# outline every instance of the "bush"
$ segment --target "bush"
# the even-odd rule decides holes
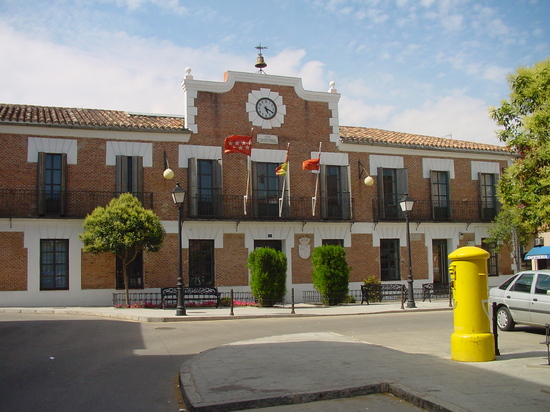
[[[312,254],[313,272],[313,285],[317,291],[321,294],[323,303],[327,305],[336,305],[346,300],[349,290],[349,273],[351,268],[347,264],[345,251],[343,247],[331,245],[326,245],[315,248]]]
[[[367,293],[368,302],[382,302],[382,297],[381,282],[379,278],[375,276],[371,276],[363,280],[363,284],[370,287]]]
[[[250,284],[252,293],[259,305],[265,307],[272,306],[277,302],[282,301],[286,292],[286,281],[287,259],[284,253],[271,248],[258,248],[249,255],[248,262],[248,267],[251,272]]]

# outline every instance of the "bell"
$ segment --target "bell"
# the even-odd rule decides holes
[[[265,68],[267,65],[264,60],[264,59],[262,55],[260,55],[257,57],[257,61],[255,65],[256,68],[261,69]]]

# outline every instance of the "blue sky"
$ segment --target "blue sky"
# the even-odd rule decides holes
[[[497,105],[510,94],[505,76],[521,66],[529,66],[550,56],[550,1],[545,0],[219,0],[0,0],[0,102],[8,103],[115,109],[137,112],[183,114],[183,94],[180,83],[188,66],[195,79],[221,81],[226,70],[254,72],[258,43],[268,47],[264,52],[268,74],[301,77],[306,90],[326,91],[333,80],[340,95],[340,117],[342,125],[368,127],[497,144],[495,123],[488,115],[488,107]]]

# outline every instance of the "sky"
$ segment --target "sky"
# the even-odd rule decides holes
[[[496,136],[497,124],[489,117],[489,107],[498,105],[511,94],[506,76],[522,66],[528,66],[550,57],[550,0],[108,0],[0,0],[0,103],[124,110],[132,112],[182,115],[184,106],[181,82],[188,66],[195,79],[221,82],[226,71],[256,72],[257,45],[268,46],[263,51],[267,74],[300,77],[306,90],[327,91],[332,80],[341,96],[339,110],[341,125],[366,127],[493,144],[502,144]]]

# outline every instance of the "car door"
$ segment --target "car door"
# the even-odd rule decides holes
[[[530,322],[530,312],[532,300],[531,295],[531,291],[535,275],[534,273],[522,273],[504,294],[504,302],[509,309],[514,320],[518,323]]]
[[[531,322],[544,325],[545,324],[550,324],[550,274],[538,273],[537,276],[533,292],[530,312]]]

